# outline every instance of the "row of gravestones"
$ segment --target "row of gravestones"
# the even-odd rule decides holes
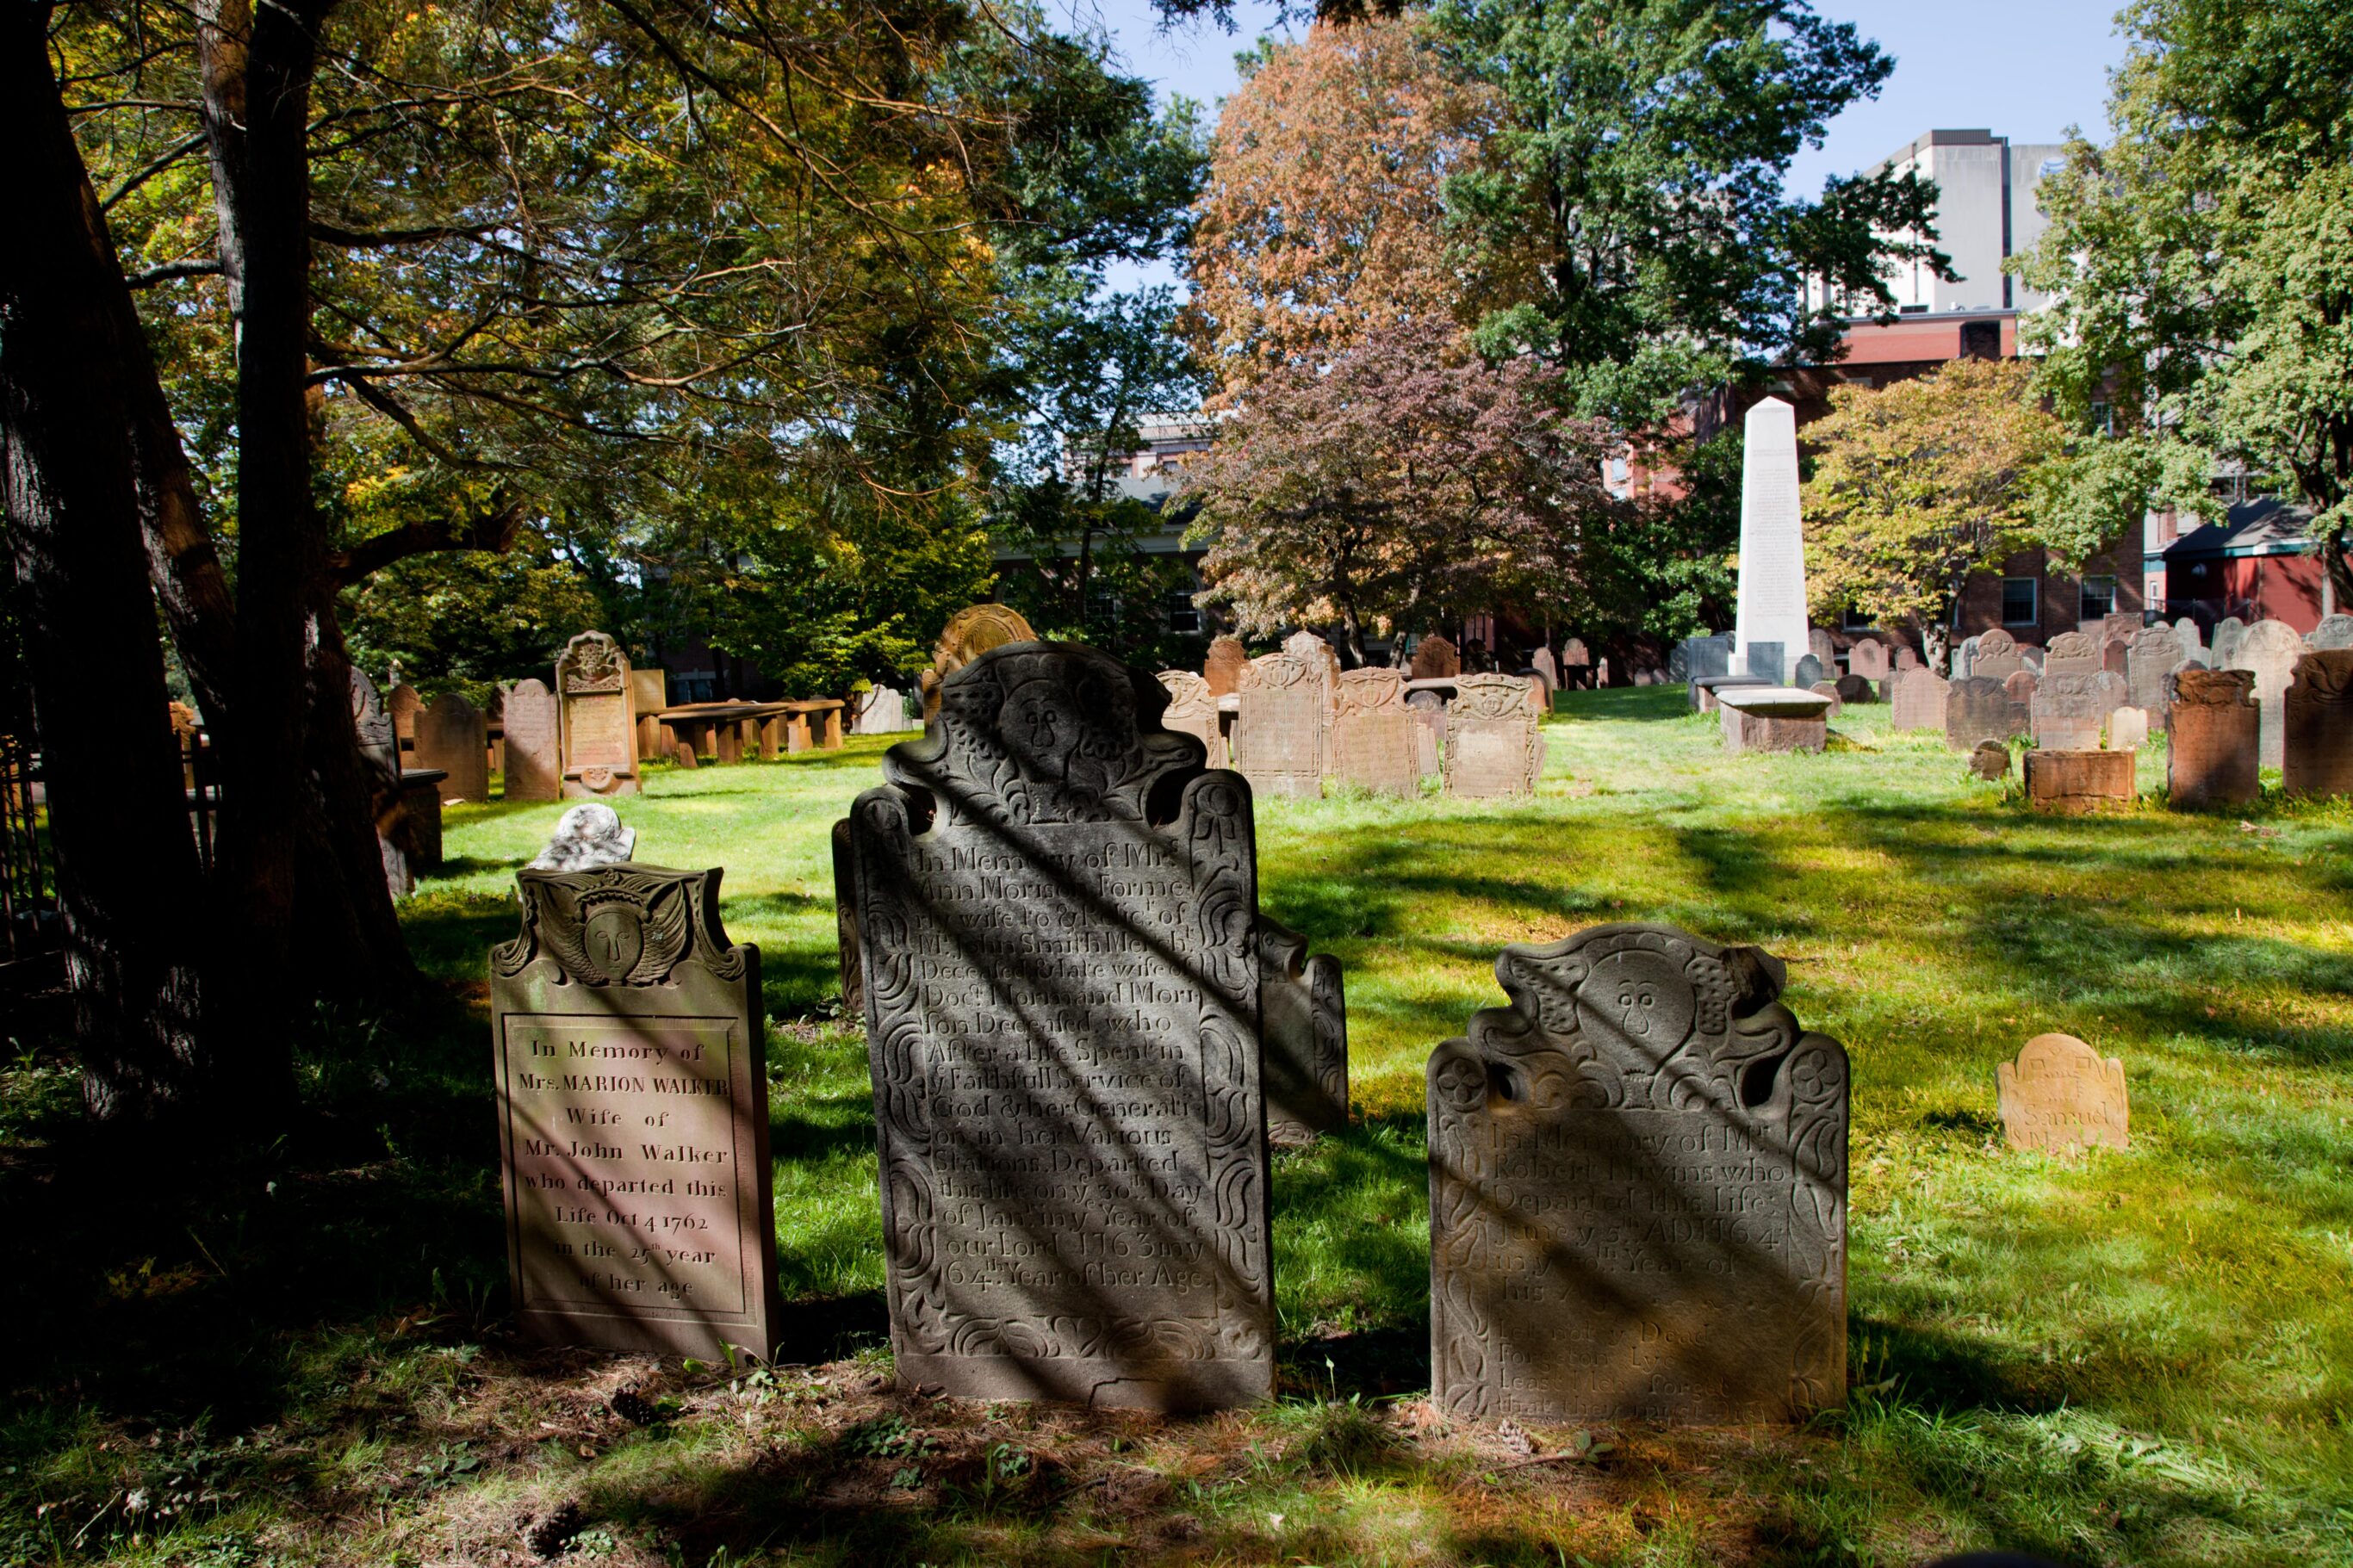
[[[1157,722],[1158,684],[1095,651],[1032,643],[997,648],[952,676],[924,739],[898,746],[837,832],[874,1091],[890,1322],[898,1378],[954,1395],[1163,1408],[1229,1405],[1270,1397],[1276,1378],[1268,1131],[1303,1073],[1345,1118],[1345,1035],[1336,968],[1259,914],[1250,794]],[[1837,1041],[1804,1030],[1779,1001],[1784,966],[1757,948],[1719,946],[1665,926],[1613,924],[1504,952],[1495,969],[1510,1005],[1482,1013],[1428,1060],[1433,1397],[1455,1413],[1541,1420],[1791,1421],[1841,1403],[1845,1383],[1848,1058]],[[774,1351],[778,1317],[758,952],[729,942],[717,919],[719,873],[638,867],[607,807],[577,807],[541,866],[522,874],[522,930],[491,958],[504,1191],[518,1316],[547,1338],[700,1354]],[[2121,1142],[2121,1068],[2044,1036],[2001,1073],[2000,1107],[2016,1142]]]
[[[637,793],[638,750],[636,722],[637,698],[627,657],[608,635],[592,631],[573,637],[554,664],[554,689],[533,678],[504,689],[499,693],[505,799],[543,800]],[[409,766],[444,771],[446,799],[480,802],[488,798],[491,748],[489,716],[454,690],[427,702],[411,688],[401,684],[381,703]]]

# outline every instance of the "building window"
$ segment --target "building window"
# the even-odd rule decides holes
[[[1194,600],[1194,591],[1190,589],[1171,590],[1166,596],[1166,618],[1170,633],[1184,635],[1196,634],[1200,630],[1200,615]]]
[[[2081,584],[2081,605],[2079,620],[2086,622],[2102,619],[2115,611],[2116,580],[2113,575],[2084,577]]]
[[[2113,437],[2115,433],[2113,407],[2106,401],[2094,401],[2089,406],[2090,422],[2096,432],[2105,437]]]
[[[1841,629],[1849,631],[1862,631],[1873,628],[1877,624],[1873,616],[1854,606],[1849,605],[1843,609],[1841,618]]]
[[[2004,626],[2032,625],[2038,622],[2038,584],[2036,579],[2030,577],[2004,577],[2002,581],[2002,622]]]

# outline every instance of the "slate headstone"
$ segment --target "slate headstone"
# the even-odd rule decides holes
[[[2126,670],[2130,703],[2153,714],[2162,714],[2164,704],[2164,681],[2187,656],[2173,627],[2161,623],[2139,628],[2126,640]]]
[[[2063,674],[2046,679],[2031,700],[2031,723],[2036,747],[2054,751],[2097,751],[2107,717],[2126,703],[2128,694],[2124,679],[2105,669],[2091,674]]]
[[[400,770],[397,736],[391,717],[372,680],[355,666],[350,669],[351,710],[359,749],[375,774],[375,783],[379,790],[396,788]]]
[[[1231,740],[1232,763],[1249,779],[1252,792],[1259,796],[1317,797],[1328,765],[1331,689],[1321,660],[1312,663],[1280,651],[1253,660],[1244,674]]]
[[[1823,680],[1825,676],[1824,666],[1818,657],[1810,652],[1798,659],[1792,683],[1802,688],[1810,689]]]
[[[1929,730],[1942,731],[1946,727],[1947,681],[1924,667],[1899,671],[1893,679],[1893,728],[1898,731]]]
[[[1431,1246],[1432,1402],[1456,1415],[1554,1424],[1639,1420],[1721,1424],[1797,1421],[1844,1401],[1848,1065],[1840,1044],[1804,1029],[1779,1002],[1784,965],[1758,949],[1721,947],[1667,926],[1596,926],[1549,946],[1507,946],[1495,967],[1511,1005],[1475,1014],[1466,1036],[1438,1047],[1427,1067]]]
[[[2031,732],[2031,714],[2027,704],[2013,699],[2003,681],[1973,675],[1949,682],[1947,690],[1946,731],[1948,748],[1957,752],[1971,752],[1983,741],[2005,743],[2012,737]]]
[[[561,798],[562,764],[557,700],[546,685],[533,678],[516,683],[507,693],[504,708],[504,798],[511,801],[542,801]]]
[[[1686,652],[1686,679],[1692,708],[1701,709],[1699,682],[1730,674],[1730,644],[1726,638],[1705,637],[1689,640],[1684,646]]]
[[[520,1325],[541,1339],[720,1360],[774,1355],[779,1315],[758,950],[731,943],[719,923],[719,870],[674,870],[620,863],[581,871],[520,871],[522,932],[491,954],[496,1088],[512,1304]]]
[[[633,795],[639,791],[628,660],[612,637],[591,630],[572,637],[556,662],[555,688],[560,711],[563,795],[567,797]]]
[[[443,800],[480,803],[489,799],[487,723],[482,714],[459,692],[451,691],[439,696],[416,715],[415,765],[446,772]]]
[[[2046,1033],[2027,1041],[2015,1062],[1997,1063],[1998,1109],[2010,1147],[2022,1151],[2070,1152],[2094,1146],[2129,1149],[2127,1089],[2122,1063],[2117,1058],[2102,1058],[2087,1043],[2066,1034]]]
[[[1850,674],[1838,679],[1834,686],[1842,706],[1874,703],[1877,699],[1873,682],[1863,676]]]
[[[1750,676],[1778,684],[1783,680],[1787,672],[1787,662],[1785,646],[1778,642],[1754,642],[1744,646],[1744,671]]]
[[[1237,638],[1229,635],[1221,635],[1211,641],[1206,657],[1202,674],[1213,700],[1231,695],[1239,689],[1242,671],[1250,662],[1245,646]]]
[[[2267,618],[2247,628],[2238,640],[2227,668],[2243,669],[2254,674],[2254,694],[2261,710],[2260,762],[2264,768],[2281,767],[2284,760],[2284,706],[2286,689],[2297,659],[2306,652],[2300,637],[2284,623]]]
[[[2260,711],[2253,699],[2253,677],[2250,672],[2189,668],[2176,670],[2168,679],[2168,803],[2177,809],[2244,804],[2260,795],[2259,763]]]
[[[2288,795],[2320,797],[2353,795],[2353,647],[2330,647],[2308,652],[2296,662],[2283,703],[2283,787]]]
[[[871,1070],[874,1086],[892,1352],[900,1384],[971,1398],[1048,1398],[1165,1410],[1265,1400],[1273,1392],[1274,1350],[1255,861],[1250,788],[1232,773],[1198,769],[1197,743],[1160,728],[1165,689],[1152,676],[1081,646],[1018,644],[987,651],[943,682],[940,711],[926,733],[885,753],[882,785],[859,795],[850,816]]]
[[[1393,668],[1374,667],[1345,671],[1338,678],[1331,725],[1331,769],[1333,776],[1377,793],[1409,796],[1419,794],[1419,738],[1421,728],[1406,704],[1402,673]]]
[[[1349,1105],[1345,997],[1339,960],[1328,954],[1307,955],[1308,940],[1262,914],[1259,916],[1261,1007],[1266,1115],[1271,1141],[1293,1146],[1346,1127]]]
[[[1536,716],[1528,704],[1525,684],[1515,677],[1475,674],[1459,679],[1455,700],[1450,704],[1443,768],[1447,794],[1461,798],[1493,798],[1534,793],[1541,774],[1546,751]]]
[[[1761,645],[1777,645],[1786,658],[1808,647],[1809,626],[1801,524],[1795,410],[1786,400],[1768,396],[1748,410],[1745,423],[1739,562],[1734,646],[1746,654]],[[1787,663],[1767,670],[1752,664],[1748,670],[1778,683],[1788,679]]]

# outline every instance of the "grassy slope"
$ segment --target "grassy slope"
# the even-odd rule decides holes
[[[651,862],[725,865],[729,931],[762,946],[772,1015],[780,1259],[804,1354],[830,1364],[760,1385],[512,1347],[495,1329],[496,1232],[474,1024],[447,1029],[447,1067],[378,1093],[392,1174],[454,1229],[345,1296],[377,1308],[280,1330],[278,1412],[307,1468],[287,1518],[248,1490],[164,1540],[311,1543],[332,1518],[355,1557],[487,1560],[514,1548],[513,1517],[576,1496],[592,1516],[585,1551],[732,1563],[765,1544],[777,1559],[1095,1561],[1098,1553],[1315,1562],[1906,1562],[1938,1545],[2019,1544],[2085,1563],[2353,1563],[2353,809],[2271,804],[2242,821],[2142,810],[2099,819],[2034,819],[1930,739],[1890,735],[1856,710],[1827,756],[1731,758],[1673,690],[1589,694],[1548,728],[1552,756],[1540,796],[1519,805],[1338,799],[1259,807],[1263,902],[1346,964],[1357,1127],[1275,1163],[1276,1259],[1290,1400],[1271,1413],[1178,1424],[911,1403],[875,1387],[881,1276],[863,1046],[827,1014],[834,982],[828,824],[874,774],[876,742],[775,765],[662,774],[623,810]],[[1847,1042],[1854,1062],[1851,1411],[1807,1433],[1535,1433],[1539,1458],[1599,1443],[1588,1460],[1524,1466],[1492,1434],[1434,1428],[1411,1394],[1427,1384],[1421,1064],[1430,1045],[1497,1000],[1495,950],[1620,919],[1661,920],[1786,957],[1799,1018]],[[1992,1114],[1993,1064],[2042,1029],[2068,1030],[2126,1061],[2137,1149],[2070,1164],[2001,1152]],[[561,809],[553,805],[453,808],[448,874],[407,910],[421,962],[454,982],[470,979],[513,921],[504,888]],[[12,1427],[11,1454],[44,1432],[60,1458],[20,1502],[75,1490],[74,1527],[115,1485],[125,1399],[50,1398]],[[627,1430],[596,1404],[626,1379],[681,1401],[676,1419]],[[439,1322],[385,1321],[385,1305],[422,1288]],[[368,1098],[324,1068],[316,1093]],[[365,1415],[399,1408],[388,1436]]]

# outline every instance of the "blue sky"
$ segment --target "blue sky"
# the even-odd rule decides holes
[[[2096,132],[2102,128],[2108,72],[2124,53],[2112,21],[2118,0],[1817,0],[1817,10],[1832,19],[1853,22],[1898,62],[1877,100],[1855,104],[1831,122],[1822,148],[1802,153],[1789,174],[1792,191],[1815,195],[1827,174],[1853,173],[1870,166],[1927,129],[1983,127],[2017,142],[2056,142],[2072,123]],[[1177,91],[1210,106],[1234,87],[1233,53],[1275,26],[1275,5],[1245,0],[1236,5],[1237,32],[1229,35],[1206,21],[1162,33],[1146,0],[1050,0],[1054,9],[1085,26],[1099,23],[1113,35],[1132,70],[1154,81],[1163,95]]]

